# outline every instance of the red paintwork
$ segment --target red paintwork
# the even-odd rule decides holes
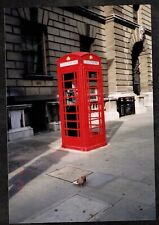
[[[96,55],[92,53],[82,52],[76,52],[65,55],[59,59],[57,63],[58,81],[59,100],[60,110],[61,127],[62,137],[62,147],[67,148],[75,149],[83,151],[87,151],[103,146],[107,144],[106,139],[106,133],[104,117],[104,111],[103,88],[102,75],[101,62],[100,58]],[[95,111],[92,109],[93,105],[90,98],[94,98],[92,97],[96,98],[96,105],[98,106]],[[93,94],[89,95],[91,91]]]

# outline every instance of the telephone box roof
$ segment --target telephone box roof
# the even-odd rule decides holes
[[[89,57],[90,55],[95,56],[92,58],[96,59],[95,58],[99,60],[100,60],[100,57],[97,55],[91,52],[70,52],[72,53],[68,53],[62,56],[62,57],[57,60],[57,62],[61,61],[60,62],[67,58],[67,57],[71,57],[72,55],[72,58],[77,58],[75,59],[80,58],[87,58],[87,54]]]

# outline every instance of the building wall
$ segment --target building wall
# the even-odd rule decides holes
[[[38,22],[47,26],[47,49],[46,53],[47,61],[47,75],[53,78],[51,81],[48,76],[40,80],[24,80],[23,74],[24,72],[24,63],[22,54],[21,50],[22,42],[21,36],[20,21],[22,18],[30,20],[30,16],[29,9],[6,9],[6,69],[7,75],[8,95],[11,96],[27,96],[40,95],[38,96],[48,95],[52,96],[56,99],[57,91],[57,72],[56,63],[57,59],[67,53],[80,50],[80,43],[79,41],[80,35],[86,35],[86,24],[90,25],[89,36],[95,38],[95,40],[92,47],[92,51],[100,56],[102,60],[103,73],[104,81],[104,86],[107,87],[105,51],[105,44],[104,46],[105,34],[104,25],[100,24],[100,23],[62,9],[58,8],[38,8]],[[98,13],[103,14],[103,10],[95,8]]]
[[[25,18],[26,17],[29,21],[29,12],[27,9],[25,15],[19,15],[19,11],[15,9],[6,9],[6,64],[7,80],[8,92],[8,96],[32,96],[37,95],[35,96],[44,95],[51,95],[54,93],[56,93],[54,89],[57,89],[57,86],[53,79],[53,81],[46,80],[44,77],[44,80],[28,80],[24,79],[23,75],[24,73],[24,61],[22,53],[22,42],[20,24],[21,18]]]
[[[104,93],[107,94],[107,63],[105,55],[105,26],[99,22],[71,12],[61,8],[52,8],[48,7],[46,8],[38,8],[38,15],[37,22],[44,25],[47,30],[46,40],[45,44],[46,48],[45,55],[46,53],[46,74],[39,76],[25,76],[25,69],[23,53],[23,43],[21,21],[24,20],[30,21],[31,19],[30,11],[28,8],[14,9],[6,9],[6,24],[5,28],[6,34],[6,63],[7,85],[8,104],[22,104],[27,103],[32,104],[31,118],[31,126],[39,127],[34,130],[42,129],[39,121],[51,121],[57,120],[57,112],[58,108],[57,104],[50,104],[50,101],[57,101],[58,88],[57,87],[57,71],[56,62],[58,58],[69,52],[80,51],[80,35],[86,35],[95,39],[90,50],[99,55],[102,61]],[[104,15],[103,7],[95,7],[90,10],[93,10],[100,15]],[[43,125],[42,127],[48,127]]]
[[[132,50],[135,43],[140,41],[140,25],[144,25],[145,31],[144,47],[139,57],[140,63],[140,71],[141,93],[152,92],[152,60],[151,25],[151,9],[150,5],[140,5],[138,12],[138,21],[134,22],[133,5],[123,5],[121,6],[104,6],[89,7],[87,8],[106,20],[105,24],[94,19],[89,18],[67,10],[64,8],[54,8],[48,7],[38,8],[38,13],[37,22],[43,25],[47,29],[45,40],[45,55],[46,73],[39,76],[24,76],[25,70],[23,51],[23,42],[21,22],[23,20],[31,21],[31,16],[29,8],[9,9],[5,10],[6,15],[5,19],[6,45],[6,62],[7,88],[8,104],[20,104],[29,103],[33,104],[34,113],[34,120],[36,117],[36,108],[44,107],[38,117],[43,116],[43,121],[48,117],[53,117],[57,119],[57,113],[58,107],[55,111],[56,104],[51,104],[47,110],[47,102],[56,102],[58,90],[57,85],[57,71],[56,62],[58,58],[70,52],[80,51],[80,35],[87,36],[95,40],[91,46],[91,51],[97,54],[101,57],[103,73],[103,78],[104,96],[109,97],[118,95],[119,97],[122,93],[133,94],[132,59]],[[52,115],[47,116],[51,111]]]
[[[143,51],[139,58],[140,58],[140,70],[141,92],[152,91],[152,60],[151,25],[151,9],[149,5],[141,5],[138,11],[138,23],[135,23],[133,17],[133,5],[125,5],[123,6],[105,6],[105,14],[107,15],[106,28],[106,32],[109,31],[106,35],[106,40],[108,63],[108,82],[109,96],[114,95],[118,93],[133,93],[132,72],[132,48],[135,43],[140,41],[140,35],[139,26],[142,25],[144,26],[147,32],[145,36],[144,47]]]

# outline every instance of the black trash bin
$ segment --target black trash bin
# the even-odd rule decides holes
[[[117,103],[117,110],[119,113],[119,115],[120,117],[128,115],[135,114],[135,100],[133,96],[131,97],[122,97],[118,98]]]

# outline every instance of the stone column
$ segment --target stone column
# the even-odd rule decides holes
[[[148,80],[148,65],[147,58],[148,60],[147,55],[147,54],[143,52],[140,54],[139,60],[140,62],[140,80],[141,90],[141,94],[145,92],[148,92],[149,91]]]

